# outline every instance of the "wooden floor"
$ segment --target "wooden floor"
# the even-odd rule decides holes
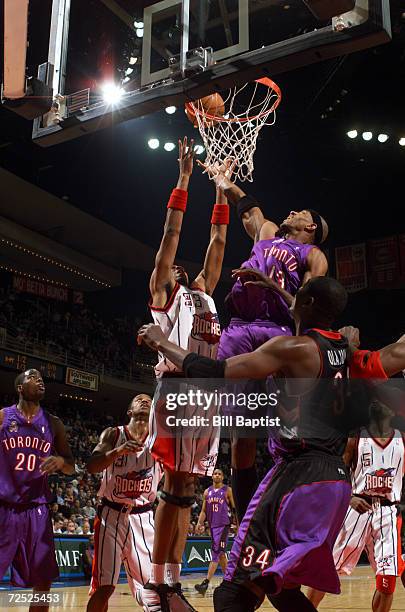
[[[324,600],[319,609],[328,612],[344,612],[352,610],[358,612],[370,612],[372,595],[374,591],[375,579],[369,568],[362,567],[357,569],[351,577],[342,578],[342,594],[338,596],[327,596]],[[88,587],[81,586],[60,588],[53,591],[63,594],[63,606],[49,608],[54,612],[58,612],[62,609],[84,611],[86,607]],[[194,596],[194,584],[201,581],[203,576],[182,577],[183,585],[192,605],[200,612],[213,612],[212,597],[212,589],[210,588],[205,598],[198,595]],[[123,584],[118,586],[116,591],[110,601],[109,611],[136,612],[140,609],[130,596],[128,587]],[[405,591],[399,578],[398,581],[392,610],[396,612],[405,612]],[[272,606],[266,601],[259,610],[273,610]],[[14,607],[12,612],[26,612],[26,608]],[[219,583],[221,579],[215,578],[213,586]]]

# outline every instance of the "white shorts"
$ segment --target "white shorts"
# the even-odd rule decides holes
[[[179,406],[174,410],[168,410],[166,404],[166,394],[169,387],[165,386],[166,379],[158,381],[151,408],[149,424],[149,435],[145,443],[156,460],[162,463],[165,468],[172,471],[181,472],[203,476],[212,476],[217,461],[220,437],[220,427],[213,425],[212,417],[220,412],[218,407],[214,405],[207,411],[202,410],[201,406]],[[171,389],[176,388],[178,393],[185,392],[191,387],[179,380],[177,386],[170,380]],[[204,424],[188,425],[193,417],[202,417],[206,420]],[[185,425],[172,425],[168,417],[173,420],[173,418],[184,419]]]
[[[401,540],[400,536],[401,526],[401,518],[397,516],[397,510],[395,506],[380,506],[374,510],[360,514],[350,507],[348,511],[342,528],[336,541],[333,552],[335,564],[338,573],[350,575],[358,562],[361,554],[365,549],[370,563],[376,575],[400,576],[403,563],[401,557]]]
[[[99,512],[99,516],[95,519],[94,528],[94,555],[90,593],[102,586],[114,585],[118,583],[122,562],[126,571],[128,582],[133,596],[148,581],[151,569],[154,534],[153,510],[138,514],[123,513],[104,505]]]

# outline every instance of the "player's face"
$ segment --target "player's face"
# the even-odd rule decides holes
[[[380,402],[374,402],[371,407],[370,416],[371,420],[378,420],[387,418],[391,418],[395,416],[394,410],[390,408],[387,404]]]
[[[286,229],[291,229],[304,230],[308,226],[313,224],[312,216],[310,212],[306,210],[298,211],[291,211],[287,218],[281,223],[281,228]]]
[[[172,271],[174,278],[175,282],[179,283],[181,285],[188,286],[189,282],[189,279],[187,273],[183,267],[178,265],[173,265],[172,267]]]
[[[213,476],[212,477],[213,483],[214,485],[218,485],[223,483],[223,474],[221,470],[214,470]]]
[[[36,402],[42,400],[45,394],[45,386],[41,375],[39,371],[33,369],[25,372],[24,381],[19,387],[19,391],[22,395],[24,400]]]
[[[138,420],[148,420],[151,406],[152,400],[150,396],[146,394],[138,394],[133,400],[130,408],[128,412],[130,418],[135,418]]]

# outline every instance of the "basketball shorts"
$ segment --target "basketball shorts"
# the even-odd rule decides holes
[[[4,576],[8,567],[10,567],[10,582],[17,587],[29,587],[40,586],[51,582],[59,576],[59,571],[55,556],[55,551],[51,519],[47,505],[41,504],[33,507],[5,505],[0,502],[0,579]]]
[[[333,552],[336,568],[339,574],[346,574],[350,575],[358,563],[361,553],[365,550],[372,568],[376,575],[400,576],[403,570],[403,562],[401,556],[401,517],[397,515],[396,506],[389,506],[377,505],[374,510],[361,514],[349,507],[341,530],[338,536]]]
[[[289,326],[279,326],[274,323],[266,321],[258,321],[248,322],[240,319],[232,318],[228,326],[222,331],[218,351],[218,359],[223,360],[235,356],[251,352],[257,349],[267,341],[277,336],[291,336],[292,332]]]
[[[229,530],[229,523],[228,525],[216,526],[210,528],[212,543],[211,545],[212,559],[213,562],[218,562],[221,554],[225,554],[228,540]]]
[[[225,580],[241,584],[247,581],[254,581],[270,595],[279,593],[285,583],[307,586],[337,595],[340,591],[340,584],[333,558],[333,548],[349,504],[351,493],[349,476],[342,460],[325,454],[303,455],[287,461],[279,461],[266,476],[258,488],[248,508],[231,551]]]
[[[174,383],[172,378],[168,387],[166,379],[162,379],[158,383],[154,396],[151,409],[149,423],[149,435],[145,443],[148,447],[153,457],[169,470],[202,476],[212,476],[217,461],[220,437],[220,427],[213,424],[213,417],[219,413],[218,407],[213,401],[208,410],[204,410],[200,405],[176,405],[175,409],[168,409],[168,390],[176,390],[176,394],[188,393],[191,386],[179,379]],[[203,416],[205,421],[200,421]]]
[[[154,522],[152,510],[137,514],[130,514],[126,512],[121,512],[105,505],[99,507],[98,514],[94,523],[94,554],[90,594],[101,586],[116,585],[120,577],[121,564],[124,565],[131,593],[135,597],[136,591],[143,587],[149,579],[151,569],[154,534]]]

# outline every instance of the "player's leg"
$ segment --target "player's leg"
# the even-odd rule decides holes
[[[333,549],[333,556],[336,569],[339,574],[343,574],[350,575],[360,559],[361,554],[371,536],[371,528],[372,514],[368,512],[361,515],[350,507],[348,510],[340,532]],[[308,589],[307,594],[308,598],[315,608],[317,608],[325,596],[325,592],[315,589]]]
[[[172,571],[181,566],[182,556],[187,536],[190,518],[190,509],[195,500],[194,494],[195,488],[195,476],[182,472],[165,469],[165,481],[164,488],[161,494],[155,516],[155,532],[150,577],[142,592],[142,601],[148,611],[155,612],[155,608],[160,612],[159,603],[163,612],[171,592],[165,582],[166,564],[170,564]],[[178,577],[174,574],[173,578],[179,586]],[[193,609],[190,605],[189,610]]]
[[[102,506],[98,512],[98,516],[95,522],[94,528],[95,532],[95,544],[90,595],[87,607],[87,612],[106,612],[108,609],[108,601],[113,593],[118,582],[123,555],[124,546],[130,534],[129,524],[126,515],[106,506]]]
[[[52,581],[59,577],[59,570],[56,562],[52,524],[48,508],[45,504],[20,513],[20,520],[25,522],[24,528],[25,534],[11,568],[11,579],[14,584],[22,587],[33,585],[34,593],[46,595],[50,592]],[[48,612],[49,605],[39,606],[35,605],[29,610],[41,612]]]
[[[399,573],[399,547],[397,525],[397,514],[395,506],[379,506],[373,513],[373,547],[370,544],[368,553],[370,562],[376,574],[376,588],[372,602],[372,608],[373,612],[388,612],[391,610],[396,584],[396,578]]]
[[[124,543],[123,554],[123,562],[127,576],[128,584],[132,594],[139,605],[142,605],[142,591],[143,587],[147,582],[151,572],[153,543],[154,539],[154,524],[153,511],[149,511],[142,513],[129,515],[129,532],[128,537]]]
[[[290,589],[283,589],[276,595],[269,595],[268,598],[274,608],[280,612],[297,612],[298,610],[301,612],[315,612],[316,608],[310,600],[305,596],[300,587],[295,587]]]
[[[38,597],[39,601],[41,601],[41,598],[49,594],[51,587],[51,581],[45,581],[43,582],[38,582],[33,588],[33,595]],[[29,607],[29,612],[49,612],[49,605],[40,606],[36,605],[38,604],[34,604]]]
[[[215,612],[254,612],[258,607],[262,599],[262,597],[240,584],[233,583],[225,580],[215,589],[213,599]]]
[[[16,555],[20,540],[23,535],[22,531],[24,526],[24,519],[19,519],[19,513],[14,512],[9,508],[0,504],[0,580],[2,579]]]

